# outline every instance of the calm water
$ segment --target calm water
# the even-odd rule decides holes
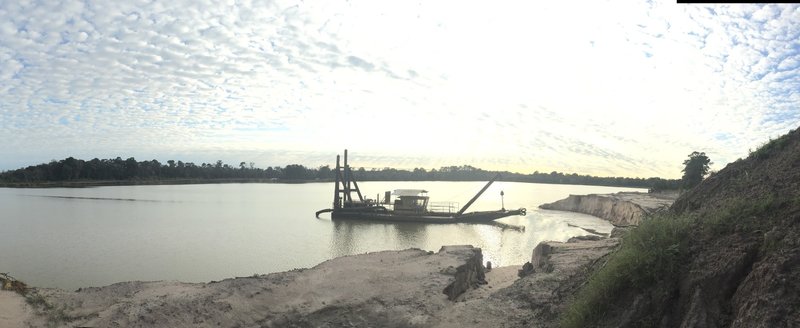
[[[607,222],[587,215],[536,209],[539,204],[555,201],[571,194],[604,193],[637,189],[604,187],[496,182],[469,210],[493,210],[501,207],[500,190],[505,191],[505,208],[527,207],[528,215],[504,218],[498,221],[527,227],[524,232],[487,225],[461,224],[436,225],[409,223],[379,223],[330,220],[326,213],[321,220],[314,217],[314,211],[331,206],[333,192],[333,183],[289,184],[231,184],[103,187],[76,189],[0,189],[0,272],[7,272],[35,286],[73,289],[132,280],[174,280],[200,282],[309,267],[331,258],[380,250],[416,248],[436,251],[443,245],[470,244],[483,248],[485,260],[491,260],[494,266],[521,264],[529,260],[532,248],[542,240],[565,240],[572,236],[586,234],[580,229],[568,226],[574,224],[608,233],[612,227]],[[371,199],[383,191],[402,188],[427,189],[432,201],[456,201],[463,205],[483,186],[485,182],[363,182],[358,185]]]

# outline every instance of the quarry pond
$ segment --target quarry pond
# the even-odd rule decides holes
[[[573,236],[588,234],[580,227],[606,233],[613,228],[608,222],[588,215],[538,209],[537,205],[558,200],[573,194],[608,193],[645,190],[631,188],[495,182],[470,209],[475,210],[496,210],[503,204],[509,209],[527,207],[527,215],[499,219],[502,224],[525,227],[524,231],[495,225],[461,224],[384,223],[360,221],[332,221],[327,217],[315,218],[314,211],[332,206],[333,183],[282,184],[278,183],[126,186],[83,188],[22,189],[0,188],[0,269],[36,287],[53,287],[71,290],[81,287],[102,286],[123,281],[176,280],[186,282],[202,282],[310,267],[332,258],[382,250],[396,250],[414,248],[436,251],[443,245],[469,244],[483,249],[484,260],[492,261],[494,266],[517,265],[530,260],[531,250],[542,240],[564,241]],[[367,197],[374,198],[385,191],[397,189],[426,189],[432,201],[454,201],[464,205],[486,182],[362,182],[358,184]]]

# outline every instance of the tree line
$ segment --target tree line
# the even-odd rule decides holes
[[[328,181],[334,179],[334,170],[328,165],[312,168],[297,164],[260,168],[255,167],[253,163],[240,162],[239,165],[229,165],[220,160],[213,163],[196,163],[170,160],[165,163],[154,160],[138,161],[134,158],[94,159],[86,161],[69,157],[68,158],[0,173],[0,182],[9,183],[30,183],[84,181],[101,181],[198,179],[203,180],[226,179],[254,180],[307,181]],[[491,179],[496,173],[501,173],[503,181],[560,184],[572,184],[646,188],[654,190],[679,189],[682,181],[656,178],[600,177],[587,175],[569,174],[554,171],[549,173],[535,172],[527,174],[509,172],[488,171],[467,165],[442,167],[438,169],[415,168],[411,170],[389,168],[377,169],[353,168],[354,174],[359,181],[485,181]]]
[[[227,164],[220,160],[213,163],[206,163],[196,164],[192,162],[187,162],[170,160],[165,163],[154,160],[137,161],[133,156],[124,160],[119,157],[112,159],[100,159],[96,158],[88,161],[69,157],[65,159],[0,173],[0,181],[9,182],[42,182],[88,180],[150,180],[173,179],[282,179],[313,180],[319,178],[328,178],[328,173],[332,177],[329,169],[327,175],[321,170],[315,174],[323,173],[319,176],[311,175],[305,167],[295,164],[284,167],[255,168],[253,163],[242,162],[237,166]]]
[[[601,177],[588,175],[570,174],[554,171],[548,173],[536,171],[530,174],[519,173],[504,171],[489,171],[467,165],[442,167],[438,169],[426,170],[422,168],[416,168],[412,170],[405,170],[389,168],[366,170],[362,168],[356,169],[354,174],[359,180],[368,181],[487,181],[500,172],[502,181],[534,183],[563,184],[592,185],[640,188],[646,188],[656,191],[661,190],[676,189],[680,188],[680,180],[674,179],[664,179],[656,177],[650,178],[608,177]]]

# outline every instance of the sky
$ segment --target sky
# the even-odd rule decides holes
[[[140,160],[241,163],[252,162],[259,167],[301,164],[310,167],[335,164],[335,156],[347,148],[352,166],[371,168],[435,168],[454,165],[525,173],[554,171],[605,176],[680,178],[683,162],[693,150],[707,153],[715,171],[800,124],[800,8],[796,5],[757,5],[677,4],[672,1],[359,1],[214,1],[192,0],[148,1],[36,1],[17,0],[0,2],[0,170],[9,170],[73,156],[80,159],[130,157]]]

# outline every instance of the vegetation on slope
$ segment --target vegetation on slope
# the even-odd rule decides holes
[[[593,272],[561,318],[562,327],[614,326],[619,327],[657,327],[694,326],[728,326],[735,322],[739,325],[781,326],[799,319],[796,277],[800,276],[800,248],[798,244],[800,215],[800,174],[797,169],[800,164],[800,129],[761,146],[746,159],[733,163],[679,198],[669,212],[651,218],[625,236],[619,249],[609,256],[605,265]]]
[[[620,248],[612,254],[604,266],[590,277],[585,287],[581,289],[578,295],[562,318],[562,327],[587,327],[603,317],[615,298],[629,290],[641,290],[659,281],[664,288],[672,288],[676,279],[682,258],[686,256],[687,244],[683,237],[691,224],[688,218],[663,215],[644,222],[626,236]]]
[[[648,293],[664,299],[664,304],[654,304],[646,316],[638,318],[634,326],[645,327],[658,326],[662,316],[669,311],[667,300],[674,300],[678,292],[681,275],[687,272],[689,259],[693,255],[690,247],[692,236],[703,235],[707,238],[718,238],[738,231],[768,231],[776,223],[769,219],[762,219],[764,214],[784,208],[800,206],[796,199],[779,199],[769,196],[758,199],[734,199],[713,213],[700,216],[694,213],[681,214],[665,213],[654,216],[626,235],[620,248],[611,255],[605,265],[591,276],[562,318],[562,327],[585,327],[612,320],[608,315],[617,312],[613,308],[621,295],[643,293]],[[771,239],[765,239],[758,249],[762,253],[776,250],[782,241]]]

